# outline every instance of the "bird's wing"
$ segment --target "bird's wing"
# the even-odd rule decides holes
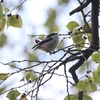
[[[41,45],[48,42],[52,40],[54,38],[45,38],[45,39],[38,43],[33,47],[31,48],[33,49],[40,45]]]

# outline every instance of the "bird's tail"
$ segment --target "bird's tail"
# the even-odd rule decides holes
[[[37,44],[31,48],[34,50],[36,50],[38,46],[38,44]]]

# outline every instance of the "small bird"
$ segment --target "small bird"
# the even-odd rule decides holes
[[[53,51],[57,46],[59,41],[58,34],[59,33],[52,33],[50,34],[40,42],[39,42],[33,47],[31,48],[35,50],[38,49],[39,49],[48,53],[52,53],[50,52]]]

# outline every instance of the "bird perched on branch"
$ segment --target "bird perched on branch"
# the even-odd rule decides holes
[[[45,38],[41,41],[37,43],[34,47],[31,48],[34,50],[39,49],[49,53],[54,50],[57,46],[59,41],[58,34],[59,33],[52,33],[50,34]]]

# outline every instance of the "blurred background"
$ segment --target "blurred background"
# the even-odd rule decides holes
[[[22,4],[21,8],[18,13],[21,17],[23,21],[23,25],[22,28],[16,28],[12,27],[6,28],[5,29],[1,34],[0,32],[0,62],[7,63],[12,61],[31,60],[38,60],[42,61],[54,59],[58,59],[63,53],[64,52],[60,52],[54,55],[50,55],[44,52],[39,50],[33,51],[31,48],[35,45],[35,41],[38,37],[39,36],[33,37],[29,35],[38,35],[42,34],[46,35],[51,33],[52,32],[57,32],[61,34],[68,34],[69,30],[66,27],[67,23],[71,21],[75,21],[82,25],[84,24],[82,18],[81,13],[75,13],[74,15],[70,16],[69,13],[71,11],[77,7],[79,5],[78,0],[27,0]],[[40,100],[63,100],[66,95],[67,95],[66,88],[66,81],[64,77],[53,76],[53,78],[43,86],[40,88],[39,95]],[[0,89],[2,87],[4,87],[8,89],[12,87],[19,86],[19,84],[23,84],[24,83],[19,83],[20,79],[24,76],[25,73],[24,72],[22,73],[18,73],[10,78],[3,83],[5,84],[0,85]],[[23,0],[4,0],[3,5],[3,6],[8,8],[11,10],[15,7],[21,4],[22,1],[23,3]],[[7,65],[0,64],[1,69],[0,72],[3,73],[7,73],[16,71],[16,69],[11,67]],[[23,68],[29,66],[30,64],[30,62],[24,62],[20,63],[16,62],[12,64],[20,68]],[[67,37],[66,41],[63,42],[61,46],[62,47],[69,45],[73,44],[72,43],[71,39],[68,39]],[[56,72],[62,75],[64,74],[64,72],[62,68],[58,68],[60,69]],[[5,93],[4,95],[0,95],[0,99],[5,100],[7,100],[6,95]],[[76,93],[76,91],[74,87],[71,87],[70,93]],[[40,67],[35,68],[35,70],[40,70],[44,67],[42,66],[38,66]],[[27,91],[27,87],[24,87],[22,91],[22,88],[20,91],[23,93],[26,89]],[[17,9],[12,10],[12,14],[16,14]],[[83,10],[87,11],[90,7],[90,6]],[[68,64],[68,69],[70,68],[71,64],[72,63]],[[60,40],[64,37],[62,36],[58,38]],[[95,98],[95,97],[96,96],[92,97]],[[72,90],[73,88],[73,92]]]

